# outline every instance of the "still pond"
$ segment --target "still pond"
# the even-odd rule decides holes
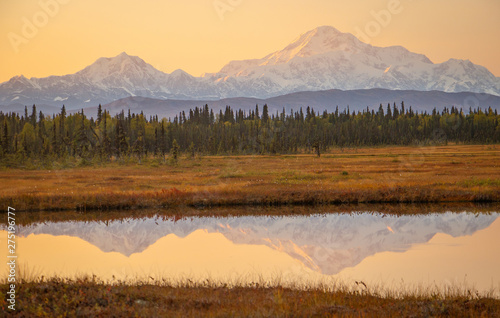
[[[468,290],[500,298],[500,214],[493,212],[486,213],[452,212],[397,216],[376,212],[316,214],[289,216],[197,217],[178,219],[161,216],[137,218],[127,217],[117,220],[38,222],[18,226],[17,251],[19,267],[25,278],[71,277],[94,276],[109,282],[188,282],[251,285],[332,286],[340,285],[362,289],[367,287],[383,290],[423,291],[435,288],[443,290]],[[7,238],[6,227],[3,223],[0,227],[0,246],[6,256]],[[6,270],[0,278],[5,278]]]

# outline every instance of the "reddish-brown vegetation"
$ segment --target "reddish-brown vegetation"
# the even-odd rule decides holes
[[[20,210],[62,210],[73,209],[84,210],[125,208],[129,209],[150,207],[154,208],[180,206],[216,206],[306,204],[447,202],[500,202],[500,146],[448,146],[443,147],[403,147],[352,149],[324,155],[320,159],[313,155],[267,156],[246,156],[206,157],[194,159],[181,159],[177,165],[166,165],[146,161],[141,165],[121,165],[115,164],[104,167],[75,168],[58,170],[0,170],[0,203],[4,206],[8,205]]]

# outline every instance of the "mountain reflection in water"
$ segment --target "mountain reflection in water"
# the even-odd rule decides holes
[[[193,218],[176,220],[158,218],[126,219],[117,221],[38,223],[18,228],[18,253],[20,262],[47,276],[54,274],[68,276],[80,274],[95,274],[105,279],[138,279],[145,277],[174,279],[191,277],[202,280],[208,277],[216,281],[233,280],[251,281],[257,279],[269,281],[278,278],[292,281],[299,278],[314,281],[334,277],[376,283],[394,283],[400,281],[417,284],[424,282],[468,283],[481,290],[499,287],[500,277],[497,270],[500,266],[500,214],[445,213],[413,216],[397,216],[378,213],[353,213],[304,216],[290,216],[276,217],[254,216],[219,218]],[[6,246],[6,234],[2,233],[0,246]]]

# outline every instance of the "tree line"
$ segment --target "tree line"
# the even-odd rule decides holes
[[[68,115],[64,105],[59,114],[48,115],[36,111],[36,105],[32,106],[31,113],[26,106],[24,114],[0,112],[0,159],[5,166],[30,160],[55,160],[69,158],[104,162],[112,160],[123,160],[132,158],[139,161],[146,157],[168,158],[176,160],[181,153],[191,156],[198,154],[218,155],[272,154],[305,153],[315,151],[319,154],[336,148],[367,146],[462,143],[486,144],[500,142],[500,118],[496,110],[469,109],[467,113],[455,107],[445,108],[440,112],[436,108],[431,112],[416,112],[402,104],[382,105],[376,110],[351,111],[347,108],[341,111],[317,113],[311,108],[270,113],[267,105],[246,111],[228,106],[217,113],[207,105],[181,112],[172,119],[161,118],[123,111],[113,116],[99,105],[96,118],[89,117],[82,111]]]

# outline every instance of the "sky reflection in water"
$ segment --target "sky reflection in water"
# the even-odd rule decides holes
[[[47,277],[54,275],[69,277],[82,274],[95,275],[106,280],[162,280],[175,281],[189,278],[196,281],[208,279],[212,281],[234,283],[264,282],[293,284],[327,282],[338,279],[348,284],[354,281],[362,281],[371,286],[381,284],[386,287],[401,286],[439,286],[476,287],[481,293],[495,288],[498,297],[500,285],[500,214],[445,213],[414,216],[396,216],[377,213],[352,213],[307,216],[273,217],[195,218],[174,221],[160,218],[130,219],[108,222],[78,222],[38,223],[18,228],[17,248],[20,265],[34,276],[43,275]],[[0,232],[0,245],[6,254],[6,231]]]

